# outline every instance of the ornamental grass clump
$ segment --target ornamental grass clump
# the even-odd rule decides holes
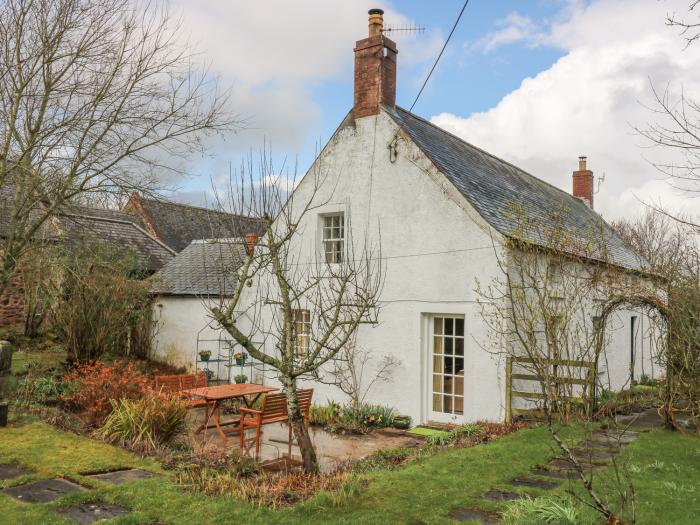
[[[503,524],[534,525],[544,524],[553,525],[579,525],[583,523],[581,514],[579,510],[569,498],[549,497],[539,497],[534,499],[528,498],[521,499],[509,503],[507,509],[501,516]]]
[[[170,444],[184,429],[187,416],[187,406],[184,401],[176,397],[154,393],[150,393],[139,399],[121,399],[117,401],[112,401],[112,410],[99,431],[99,436],[110,442],[117,443],[142,452],[150,452],[162,446]]]

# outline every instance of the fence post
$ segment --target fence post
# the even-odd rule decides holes
[[[508,423],[511,421],[512,413],[511,401],[512,399],[512,387],[511,383],[512,367],[512,357],[508,356],[506,364],[506,394],[505,405],[506,411],[505,422]]]

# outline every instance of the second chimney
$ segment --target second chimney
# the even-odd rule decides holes
[[[587,169],[587,156],[579,156],[579,169],[573,172],[572,177],[573,188],[572,191],[573,196],[579,198],[585,202],[589,207],[593,208],[593,201],[594,181],[593,172]]]
[[[359,118],[378,114],[381,103],[390,106],[395,106],[396,90],[396,73],[397,53],[396,44],[383,35],[383,9],[370,9],[369,14],[369,37],[357,42],[354,50],[355,56],[354,89],[354,117]]]

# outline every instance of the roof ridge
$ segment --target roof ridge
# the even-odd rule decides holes
[[[585,205],[585,203],[576,197],[562,189],[532,174],[517,166],[511,162],[501,158],[487,151],[480,147],[468,142],[462,138],[422,117],[411,112],[397,105],[395,108],[407,114],[412,117],[422,121],[443,133],[444,133],[490,157],[509,166],[530,177],[542,183],[547,185],[570,198],[581,202],[581,204]],[[601,215],[592,209],[599,217]]]
[[[140,200],[151,202],[166,204],[184,207],[208,212],[253,220],[260,220],[260,219],[246,215],[206,207],[185,203],[178,202],[166,199],[151,198],[140,196]]]

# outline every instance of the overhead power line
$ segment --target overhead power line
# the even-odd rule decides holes
[[[412,111],[422,93],[428,82],[447,46],[455,30],[458,25],[465,10],[470,0],[466,0],[441,50],[429,72],[419,91],[410,107],[409,111]]]

